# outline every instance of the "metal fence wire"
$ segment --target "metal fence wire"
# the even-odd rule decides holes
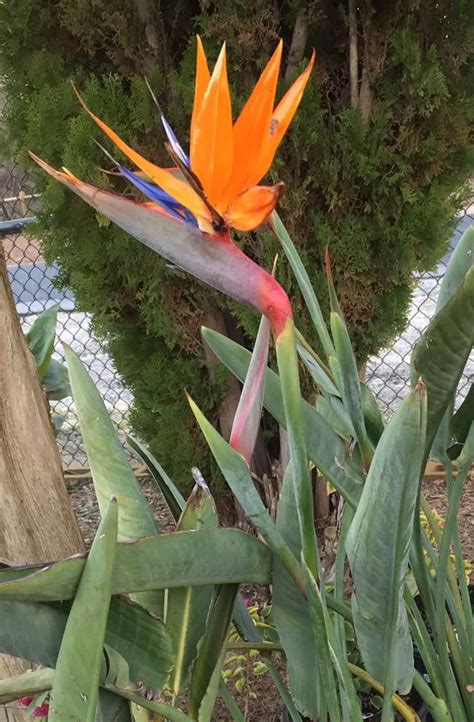
[[[101,394],[112,417],[119,427],[126,427],[128,410],[132,401],[131,393],[124,387],[110,358],[90,332],[90,315],[76,310],[72,291],[61,291],[54,286],[57,269],[44,263],[39,242],[25,236],[25,226],[31,222],[39,206],[40,200],[34,189],[31,177],[16,162],[0,165],[0,230],[14,296],[24,330],[28,330],[39,313],[55,303],[59,303],[57,344],[53,356],[63,361],[62,342],[71,345],[88,369]],[[470,205],[460,216],[447,253],[434,271],[414,276],[414,289],[406,328],[391,346],[370,359],[367,365],[367,380],[387,417],[393,413],[409,389],[409,361],[412,348],[434,315],[440,285],[450,256],[464,230],[474,222],[474,205]],[[53,403],[53,411],[65,419],[57,437],[66,469],[87,465],[72,398]],[[474,378],[474,361],[472,354],[458,388],[457,405],[464,398]]]

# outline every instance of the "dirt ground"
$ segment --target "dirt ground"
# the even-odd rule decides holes
[[[252,660],[248,660],[246,667],[246,683],[242,692],[238,693],[231,679],[229,686],[247,722],[284,722],[282,715],[282,703],[271,679],[267,674],[255,676],[252,671]],[[69,487],[71,500],[83,535],[88,546],[91,542],[99,523],[99,512],[91,480],[78,480]],[[461,541],[465,558],[474,563],[474,485],[471,480],[463,495],[459,515]],[[148,479],[141,479],[140,483],[145,494],[150,503],[161,530],[171,532],[174,528],[174,522],[165,504],[152,481]],[[445,483],[443,479],[436,479],[424,483],[424,491],[430,504],[443,518],[446,512],[447,502]],[[215,722],[231,722],[232,719],[221,700],[218,700],[214,717]],[[252,603],[265,601],[266,589],[244,589],[244,594]],[[376,722],[379,713],[369,707],[366,711],[367,719]],[[229,504],[226,499],[217,505],[225,507]],[[229,667],[234,669],[239,663],[235,663]]]

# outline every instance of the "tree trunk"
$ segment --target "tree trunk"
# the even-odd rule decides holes
[[[28,348],[20,326],[8,278],[3,251],[0,247],[0,497],[0,558],[16,564],[34,563],[63,558],[84,550],[84,544],[70,504],[63,476],[61,460],[54,436],[46,399],[39,381],[34,360]],[[0,679],[19,673],[26,668],[23,662],[0,655]],[[22,712],[9,710],[9,716],[0,708],[0,720],[29,720]]]
[[[303,59],[307,41],[308,32],[307,9],[301,6],[296,20],[294,28],[289,52],[285,74],[285,81],[289,82],[293,81],[297,74],[299,65]]]
[[[350,81],[351,107],[357,107],[359,103],[359,79],[358,56],[357,18],[357,13],[355,0],[349,0],[349,58]]]

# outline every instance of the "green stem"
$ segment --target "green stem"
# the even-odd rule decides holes
[[[193,722],[193,720],[181,711],[177,709],[161,703],[154,702],[136,694],[127,689],[115,687],[110,685],[105,687],[110,691],[130,701],[163,717],[171,722]]]
[[[345,544],[348,531],[354,515],[354,511],[350,506],[345,505],[343,513],[342,521],[335,561],[334,598],[337,602],[344,603],[344,577],[346,553],[345,550]],[[343,619],[339,615],[335,620],[335,628],[339,642],[347,658],[347,651],[345,627]]]
[[[276,338],[276,349],[290,449],[290,456],[292,467],[292,477],[299,523],[303,558],[316,580],[320,580],[320,568],[314,522],[312,485],[310,476],[307,456],[301,404],[301,397],[294,322],[292,318],[288,317],[282,330]]]
[[[458,525],[455,524],[453,530],[453,543],[457,581],[459,586],[461,602],[464,616],[464,624],[468,638],[469,652],[472,660],[474,661],[474,617],[472,613],[472,608],[464,563],[464,559],[461,545]],[[451,498],[452,491],[455,487],[452,462],[449,458],[445,464],[446,476],[446,481],[449,503]],[[470,465],[468,464],[462,479],[462,484],[464,484],[470,471]],[[459,469],[462,475],[463,470]],[[457,480],[460,479],[458,474]]]
[[[308,602],[312,624],[315,636],[318,656],[318,664],[321,676],[323,694],[328,705],[329,717],[332,722],[341,722],[342,719],[335,674],[334,664],[332,664],[331,655],[329,647],[329,640],[326,628],[324,616],[324,606],[318,585],[314,577],[310,572],[308,568],[305,568],[306,575],[306,587],[308,591]]]
[[[227,647],[229,651],[230,650],[254,650],[270,652],[280,652],[284,650],[281,645],[268,642],[245,642],[241,641],[243,642],[229,643]]]
[[[450,618],[446,612],[446,619],[447,639],[455,672],[458,682],[458,689],[464,702],[465,707],[468,712],[468,718],[474,720],[474,700],[472,694],[468,690],[469,685],[473,683],[472,676],[472,671],[469,659],[464,656],[461,651],[458,640],[457,635],[454,630]]]
[[[437,569],[436,574],[435,599],[435,608],[436,612],[435,623],[435,628],[438,641],[438,647],[443,671],[449,662],[446,645],[447,639],[446,618],[446,586],[448,578],[449,553],[450,551],[453,526],[456,522],[458,509],[462,491],[462,483],[457,483],[452,491],[447,513],[444,530],[441,536]],[[463,611],[461,606],[461,615]]]
[[[231,715],[234,722],[245,722],[245,718],[232,695],[224,681],[225,680],[221,680],[219,687],[219,693],[223,700],[228,710]]]
[[[264,654],[265,662],[269,671],[269,673],[284,703],[291,718],[292,722],[301,722],[301,717],[282,678],[278,670],[268,658],[271,655]]]
[[[405,587],[404,596],[405,601],[409,614],[409,621],[411,634],[416,644],[430,678],[433,687],[438,696],[446,697],[446,682],[443,678],[439,662],[439,658],[425,623],[412,595],[408,587]]]
[[[435,582],[429,573],[424,550],[436,566],[434,551],[426,535],[422,529],[420,522],[414,526],[418,530],[416,546],[413,550],[414,554],[411,558],[412,567],[425,610],[427,617],[433,628],[437,645],[436,654],[440,667],[440,673],[446,693],[446,697],[451,711],[455,716],[456,722],[464,722],[466,718],[458,684],[450,662],[446,642],[443,648],[439,648],[439,642],[436,632],[436,612],[432,594],[432,589]],[[427,603],[431,605],[428,608]]]
[[[420,673],[416,671],[413,680],[413,686],[416,690],[427,706],[435,722],[455,722],[449,712],[444,699],[441,699],[435,696],[433,692]]]
[[[276,212],[273,212],[271,219],[274,231],[287,257],[297,281],[324,351],[328,357],[334,354],[334,346],[326,324],[317,298],[313,288],[308,274],[303,264],[296,248],[284,225]]]
[[[337,599],[331,594],[325,594],[325,601],[327,606],[340,615],[352,624],[353,624],[353,617],[350,605]]]
[[[453,567],[449,558],[449,545],[448,548],[448,556],[446,562],[446,571],[447,579],[451,589],[457,612],[463,621],[465,627],[465,616],[461,598],[456,578]],[[439,557],[441,554],[441,544],[443,533],[439,525],[431,507],[422,493],[421,495],[421,508],[426,516],[429,525],[435,539],[435,542],[439,550]],[[435,608],[437,603],[438,587],[436,583],[435,594]]]
[[[461,604],[461,599],[459,595],[455,596],[450,583],[447,587],[445,584],[445,597],[449,610],[457,631],[460,641],[466,650],[468,649],[468,640],[465,629],[463,610]],[[424,550],[428,559],[431,563],[434,570],[437,570],[438,564],[438,555],[424,530],[423,531],[423,538]],[[456,580],[454,574],[454,568],[450,565],[448,569],[448,581],[451,571],[454,581],[456,585]],[[430,621],[435,625],[435,619]],[[436,583],[434,580],[435,586],[436,593]],[[450,558],[447,563],[450,563]],[[436,632],[435,627],[433,632]]]
[[[378,692],[382,694],[384,693],[384,686],[376,680],[363,669],[353,664],[349,663],[348,668],[352,674],[365,682]],[[393,706],[402,716],[408,722],[412,722],[416,719],[414,711],[402,698],[395,694],[392,694],[391,701]]]

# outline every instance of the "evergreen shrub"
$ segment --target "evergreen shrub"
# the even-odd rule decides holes
[[[228,40],[228,63],[237,112],[281,35],[285,42],[286,75],[279,84],[281,93],[312,46],[318,50],[317,69],[271,173],[287,185],[280,210],[324,303],[325,288],[323,266],[325,247],[330,249],[338,291],[360,363],[403,329],[412,285],[412,274],[433,268],[446,248],[456,212],[466,200],[466,180],[472,167],[472,123],[474,115],[474,5],[468,0],[365,0],[357,5],[358,85],[352,102],[349,66],[349,3],[326,0],[278,3],[274,0],[223,0],[217,4],[207,0],[157,4],[144,0],[6,0],[0,6],[0,65],[7,98],[3,151],[14,149],[26,160],[27,149],[97,185],[127,188],[124,182],[99,170],[111,165],[91,139],[105,140],[81,108],[70,87],[73,78],[90,107],[134,147],[154,160],[169,166],[163,146],[163,131],[142,77],[147,76],[179,138],[186,142],[193,95],[195,33],[199,32],[213,61],[223,40]],[[229,329],[251,339],[258,320],[252,311],[220,297],[174,269],[101,218],[77,198],[39,174],[37,188],[43,192],[43,218],[34,231],[44,242],[45,258],[60,265],[59,283],[73,288],[79,307],[92,314],[94,332],[106,345],[126,385],[134,392],[131,424],[177,481],[185,484],[191,465],[198,465],[211,481],[215,476],[199,433],[192,425],[182,389],[186,386],[205,413],[217,422],[220,404],[226,392],[226,378],[220,370],[212,385],[198,334],[201,324],[221,313]],[[277,249],[270,237],[249,234],[241,239],[249,254],[269,268]],[[296,317],[304,318],[304,309],[287,266],[280,260],[277,274],[294,300]]]

